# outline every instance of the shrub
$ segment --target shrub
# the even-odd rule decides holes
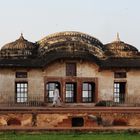
[[[99,101],[99,102],[94,105],[96,106],[112,106],[113,105],[113,101],[107,100],[103,100]]]

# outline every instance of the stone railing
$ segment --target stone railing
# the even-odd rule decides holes
[[[50,104],[50,101],[49,103],[44,101],[44,97],[40,96],[37,94],[30,95],[27,99],[27,101],[25,102],[16,102],[16,98],[15,97],[8,94],[7,92],[2,92],[4,93],[0,94],[0,105],[1,107],[4,106],[12,107],[15,106],[19,107],[26,106],[24,107],[28,106],[26,107],[34,106],[32,107],[46,106]],[[136,106],[140,106],[140,98],[136,97],[125,96],[125,100],[123,101],[115,102],[111,100],[107,100],[106,102],[106,100],[100,101],[98,101],[102,103],[96,106],[124,106],[128,107],[131,106],[135,107]],[[78,103],[70,103],[70,105],[78,106],[80,104]],[[86,107],[86,103],[84,103],[84,105],[81,106],[84,106],[85,104],[85,108]],[[97,103],[93,103],[93,107],[94,105],[95,104],[99,104]],[[88,102],[87,105],[89,104]],[[63,103],[65,103],[64,101]]]
[[[14,99],[14,97],[9,95],[9,94],[5,92],[2,94],[0,94],[0,106],[9,106],[10,107],[15,106],[19,106],[17,107],[22,106],[43,106],[44,105],[44,101],[42,100],[42,96],[35,95],[35,94],[29,97],[28,97],[26,102],[17,102],[15,97]]]

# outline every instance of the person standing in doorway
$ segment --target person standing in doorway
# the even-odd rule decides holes
[[[59,90],[57,86],[56,87],[54,90],[53,95],[53,106],[54,108],[57,104],[57,106],[61,106],[61,99],[59,94]]]

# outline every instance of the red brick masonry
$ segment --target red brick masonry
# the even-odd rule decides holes
[[[126,130],[135,129],[138,131],[140,130],[140,107],[64,107],[58,107],[54,108],[50,107],[11,107],[1,107],[0,110],[0,130],[3,131],[8,131],[12,130],[19,131],[73,131],[71,130],[78,131],[109,131],[113,130],[118,131]],[[76,122],[73,121],[73,118],[76,118]],[[80,121],[83,120],[82,122]]]

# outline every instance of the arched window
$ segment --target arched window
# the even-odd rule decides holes
[[[94,101],[95,91],[95,84],[93,83],[85,82],[84,84],[83,82],[82,89],[82,102],[89,103],[89,102],[93,102]]]
[[[57,86],[60,92],[60,83],[58,82],[48,82],[46,85],[46,97],[45,95],[46,101],[51,102],[53,101],[53,93],[56,86]]]

